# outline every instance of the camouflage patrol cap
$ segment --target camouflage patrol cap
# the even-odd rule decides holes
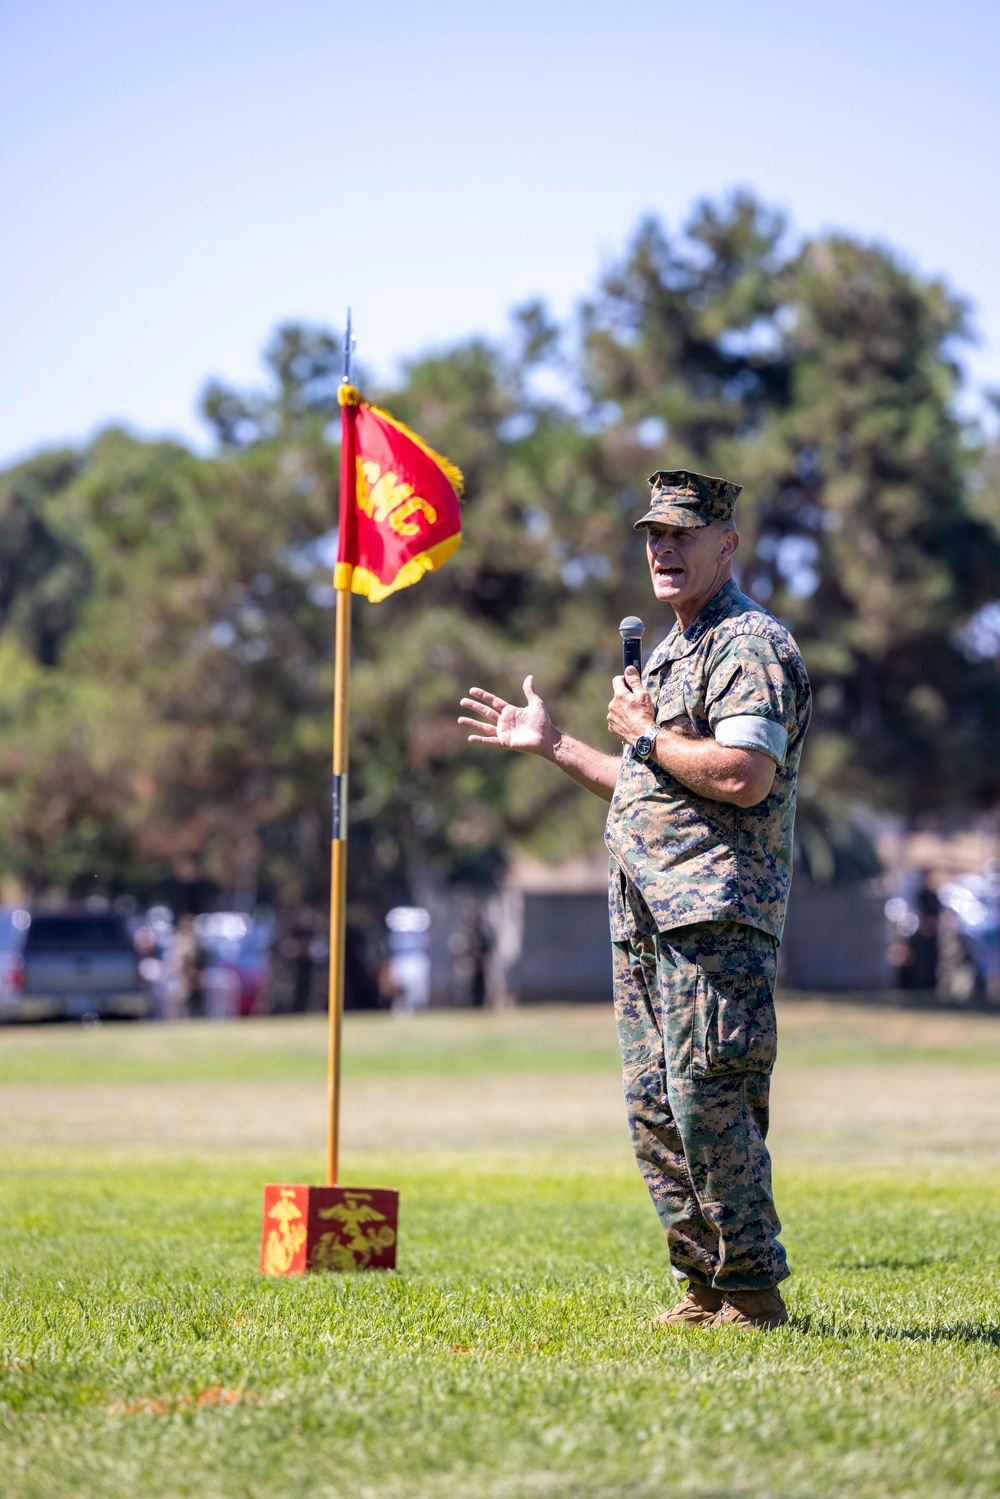
[[[731,519],[742,485],[685,470],[661,471],[652,474],[648,481],[651,487],[650,510],[633,525],[637,531],[653,523],[693,528],[708,526],[714,521]]]

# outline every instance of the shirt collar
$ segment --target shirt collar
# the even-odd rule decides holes
[[[743,597],[735,581],[730,578],[707,603],[697,617],[685,630],[681,631],[676,623],[657,649],[649,664],[655,666],[684,657],[693,651],[707,632],[732,610],[734,605]]]

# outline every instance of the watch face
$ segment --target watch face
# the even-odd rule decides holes
[[[654,741],[649,735],[643,735],[638,738],[635,745],[635,752],[638,757],[643,760],[647,759],[651,753],[654,745]]]

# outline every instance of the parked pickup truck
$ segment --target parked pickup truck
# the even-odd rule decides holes
[[[0,1020],[100,1017],[146,1017],[154,1013],[151,993],[139,976],[137,954],[124,923],[113,915],[33,914],[20,910],[6,913],[0,938]]]

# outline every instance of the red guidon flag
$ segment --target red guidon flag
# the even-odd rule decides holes
[[[427,445],[419,436],[387,413],[363,401],[357,388],[345,383],[337,392],[342,410],[342,436],[339,542],[334,587],[362,594],[374,603],[418,581],[424,573],[441,565],[461,544],[460,496],[464,482],[459,470]]]

